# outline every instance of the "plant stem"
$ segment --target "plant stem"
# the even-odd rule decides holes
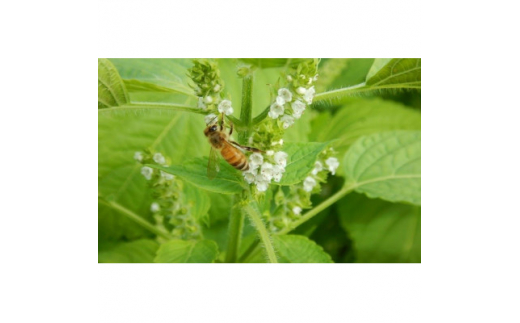
[[[270,106],[269,106],[266,108],[258,115],[253,119],[252,124],[255,125],[259,123],[264,120],[267,116],[270,109]]]
[[[246,144],[248,139],[250,135],[252,123],[252,102],[253,80],[253,72],[251,71],[248,75],[244,76],[242,82],[242,103],[241,107],[240,120],[242,125],[245,129],[239,133],[239,144]]]
[[[240,246],[241,238],[243,229],[244,219],[244,214],[240,207],[240,200],[237,194],[234,200],[234,206],[231,211],[228,233],[228,243],[225,261],[227,263],[232,263],[237,262],[237,257]]]
[[[278,263],[277,258],[270,237],[269,233],[266,228],[263,221],[262,221],[260,212],[257,205],[255,201],[250,201],[250,203],[244,206],[244,208],[248,214],[252,223],[256,229],[260,237],[260,240],[264,246],[267,257],[268,262],[273,263]]]
[[[310,219],[325,209],[330,206],[349,193],[357,186],[354,183],[353,185],[345,186],[343,188],[308,212],[303,215],[300,219],[292,223],[286,228],[273,234],[280,235],[286,234],[293,230],[297,227]],[[250,247],[240,256],[239,261],[244,263],[250,255],[254,253],[258,246],[258,241],[252,243]]]
[[[156,227],[135,213],[119,204],[113,201],[98,200],[103,204],[110,207],[124,215],[144,228],[157,235],[168,240],[173,238],[166,232]]]

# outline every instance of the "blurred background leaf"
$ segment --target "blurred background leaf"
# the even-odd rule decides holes
[[[198,240],[200,241],[191,240],[187,241],[183,240],[170,240],[160,245],[154,260],[157,263],[210,263],[216,261],[218,254],[218,246],[214,241],[208,240]]]
[[[141,239],[130,242],[110,243],[101,244],[98,246],[99,250],[98,259],[99,263],[152,263],[159,245],[157,242],[149,239]]]
[[[362,194],[352,193],[341,199],[338,203],[339,216],[341,225],[348,233],[354,242],[354,255],[356,262],[365,263],[408,262],[421,262],[421,230],[420,207],[396,203],[392,203],[381,200],[368,198]]]

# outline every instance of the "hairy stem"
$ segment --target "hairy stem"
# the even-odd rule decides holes
[[[240,200],[238,196],[235,196],[235,206],[232,208],[231,213],[228,232],[228,243],[225,261],[227,263],[232,263],[237,262],[238,251],[239,251],[244,221],[244,214],[241,209],[239,204],[238,204]]]
[[[252,111],[253,105],[252,101],[253,81],[253,72],[250,72],[249,74],[243,77],[242,85],[242,101],[240,119],[244,130],[240,132],[238,140],[240,144],[246,144],[251,132],[252,120]]]
[[[147,221],[135,213],[119,204],[113,201],[98,200],[103,204],[113,209],[118,211],[133,221],[140,225],[144,228],[157,235],[168,240],[173,238],[166,232],[162,230],[151,224]]]
[[[259,123],[265,119],[268,115],[269,109],[270,111],[270,106],[269,106],[266,108],[258,115],[253,119],[252,124],[255,125]]]
[[[321,203],[311,210],[303,215],[300,219],[292,223],[287,227],[273,234],[280,235],[286,234],[288,233],[318,214],[325,209],[333,204],[352,191],[357,185],[347,185],[326,200]],[[252,243],[250,247],[240,256],[239,261],[244,263],[248,258],[251,255],[257,250],[258,246],[258,241]]]
[[[260,240],[264,247],[267,257],[268,262],[273,263],[278,263],[277,258],[270,237],[269,233],[266,228],[264,223],[261,218],[261,214],[259,210],[258,206],[255,201],[250,201],[249,204],[245,205],[244,208],[248,214],[251,221],[254,226],[259,234]]]

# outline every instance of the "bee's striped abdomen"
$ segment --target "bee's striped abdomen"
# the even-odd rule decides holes
[[[222,147],[221,154],[222,156],[230,165],[239,170],[246,171],[249,167],[248,162],[246,157],[241,151],[234,147],[228,144],[223,148]]]

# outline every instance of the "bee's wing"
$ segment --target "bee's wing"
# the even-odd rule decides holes
[[[219,168],[219,160],[218,151],[212,147],[211,146],[210,150],[208,162],[207,173],[209,179],[211,180],[215,178],[220,169]]]

